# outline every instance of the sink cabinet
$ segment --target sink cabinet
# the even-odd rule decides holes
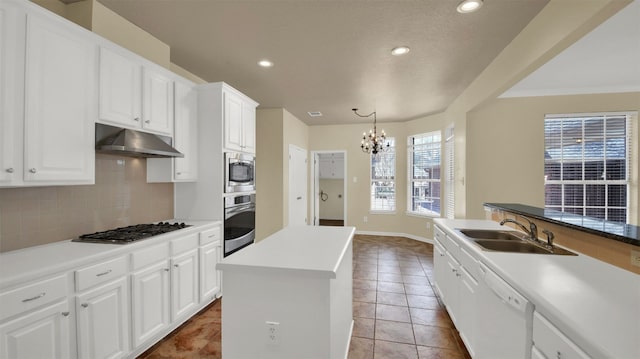
[[[567,359],[574,358],[586,359],[590,357],[540,313],[536,311],[533,315],[533,335],[532,358],[544,358],[548,359],[557,358]]]

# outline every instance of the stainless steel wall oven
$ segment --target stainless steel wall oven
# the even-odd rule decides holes
[[[255,238],[255,194],[248,194],[244,195],[225,196],[224,203],[225,218],[224,223],[224,240],[223,249],[225,257],[232,253],[253,243]]]

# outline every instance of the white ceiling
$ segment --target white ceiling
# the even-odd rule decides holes
[[[636,0],[624,8],[557,56],[525,78],[499,97],[517,97],[555,95],[600,93],[631,92],[640,91],[640,1]]]
[[[284,108],[309,125],[345,123],[369,123],[370,119],[359,118],[352,113],[351,108],[359,108],[361,113],[376,111],[379,122],[404,121],[443,111],[513,39],[546,4],[549,0],[487,0],[477,13],[460,14],[454,9],[460,0],[252,0],[162,0],[99,0],[106,6],[169,45],[173,62],[209,82],[224,81],[235,87],[260,103],[260,108]],[[400,45],[410,46],[410,53],[401,57],[390,56],[390,49]],[[271,59],[276,65],[270,69],[259,68],[256,63],[263,58]],[[324,117],[309,117],[307,111],[321,111]]]

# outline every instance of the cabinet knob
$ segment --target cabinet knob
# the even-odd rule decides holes
[[[561,359],[562,357],[562,353],[559,351],[557,351],[556,356],[557,359]]]
[[[84,308],[86,308],[90,305],[87,303],[83,303],[80,305]]]
[[[61,315],[65,317],[69,316],[70,312],[67,311],[65,312],[60,313],[63,314]]]
[[[180,172],[175,173],[178,175],[179,175],[183,174]]]
[[[178,268],[179,266],[179,264],[174,264],[174,267]]]
[[[8,173],[14,173],[14,168],[7,168],[6,171]]]
[[[33,168],[29,169],[30,174],[31,173],[35,173],[34,174],[37,172],[36,168]]]
[[[169,268],[165,268],[164,271],[168,272],[171,270]]]
[[[134,120],[135,121],[139,121],[140,120],[139,117],[135,117]]]
[[[150,123],[150,120],[145,120],[144,122],[148,124]]]

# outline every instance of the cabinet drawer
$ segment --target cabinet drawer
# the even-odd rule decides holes
[[[533,343],[536,349],[542,353],[546,358],[589,358],[589,356],[585,353],[574,343],[549,321],[537,312],[534,312],[533,325]]]
[[[67,275],[60,275],[60,276],[26,285],[0,294],[0,301],[2,308],[0,312],[0,321],[9,317],[58,300],[67,296],[68,292]]]
[[[202,232],[201,231],[199,235],[200,239],[200,244],[201,246],[218,241],[221,239],[220,227],[216,226],[216,227]]]
[[[104,262],[75,271],[76,291],[83,291],[96,285],[110,281],[126,274],[127,272],[127,266],[126,257],[123,256]]]
[[[469,273],[476,281],[479,277],[479,266],[478,261],[468,252],[469,251],[462,246],[460,248],[460,253],[459,260],[461,264]]]
[[[171,255],[174,256],[196,248],[197,248],[199,241],[199,233],[194,233],[184,237],[171,241]]]
[[[132,270],[137,270],[160,261],[168,259],[169,255],[169,243],[163,243],[163,244],[140,250],[136,252],[132,253]]]
[[[445,233],[437,226],[435,226],[434,229],[434,235],[435,239],[439,241],[440,243],[444,243],[445,239]]]

